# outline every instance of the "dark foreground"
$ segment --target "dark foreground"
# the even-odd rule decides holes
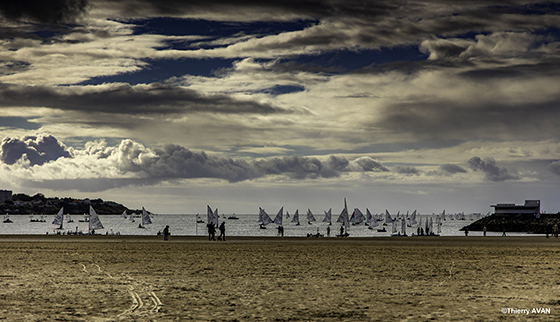
[[[441,237],[340,239],[334,238],[231,238],[224,242],[210,242],[200,237],[173,237],[166,243],[159,237],[117,236],[0,236],[0,318],[9,321],[340,321],[480,321],[515,320],[558,321],[560,317],[560,239],[537,237]]]

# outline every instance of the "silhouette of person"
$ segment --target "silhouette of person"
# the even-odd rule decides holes
[[[465,227],[465,231],[464,232],[466,237],[467,237],[469,232],[467,227]]]
[[[331,230],[329,225],[327,228],[327,237],[330,237],[330,232]]]
[[[343,236],[344,234],[344,226],[342,225],[340,229],[340,235]]]
[[[222,222],[219,227],[220,234],[218,238],[218,240],[226,241],[225,236],[225,222]]]
[[[208,232],[209,236],[209,240],[215,240],[215,235],[216,229],[214,223],[211,222],[207,224]]]
[[[483,228],[483,236],[486,236],[487,231],[487,227],[485,225]]]
[[[170,234],[169,229],[169,225],[165,225],[167,226],[163,229],[163,232],[164,240],[167,241]]]

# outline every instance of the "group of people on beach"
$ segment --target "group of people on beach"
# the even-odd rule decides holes
[[[214,223],[212,222],[211,222],[207,224],[207,228],[209,237],[209,240],[214,241],[216,240],[215,233],[216,235],[216,228]],[[225,231],[225,222],[222,222],[219,226],[218,228],[220,232],[220,234],[218,237],[218,241],[224,241],[226,240]]]

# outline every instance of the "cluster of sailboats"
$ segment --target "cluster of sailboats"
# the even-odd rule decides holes
[[[336,222],[341,224],[340,233],[335,236],[340,237],[349,237],[350,226],[354,226],[364,224],[370,229],[379,232],[388,232],[387,229],[390,225],[390,236],[396,237],[403,236],[410,236],[406,229],[409,228],[412,236],[440,236],[442,228],[442,222],[446,220],[445,210],[440,214],[436,215],[434,214],[420,217],[415,209],[412,213],[401,214],[399,211],[393,218],[387,209],[384,214],[372,214],[367,207],[365,216],[360,209],[355,208],[350,216],[345,198],[344,200],[344,207],[337,219]],[[300,220],[306,220],[310,225],[317,220],[310,209],[307,210],[306,216],[300,219],[299,210],[295,211],[291,218],[288,212],[284,215],[284,208],[282,207],[273,219],[272,219],[263,208],[259,207],[259,217],[258,221],[261,229],[266,229],[268,224],[275,224],[283,228],[284,219],[290,220],[290,222],[296,225],[300,225]],[[332,208],[324,212],[324,217],[321,221],[332,225]],[[460,220],[465,218],[464,214],[461,215],[453,215],[450,219],[455,219]]]
[[[150,213],[146,211],[144,207],[142,207],[142,214],[138,216],[138,215],[133,214],[127,215],[126,209],[122,214],[122,218],[126,220],[128,219],[129,221],[135,223],[136,219],[140,219],[141,221],[137,227],[142,229],[146,228],[146,225],[152,224]]]
[[[89,208],[89,215],[86,220],[84,215],[84,222],[88,221],[88,234],[95,234],[95,230],[104,229],[104,228],[100,220],[98,215],[95,211],[91,205]],[[64,224],[65,220],[64,211],[64,207],[61,207],[57,214],[56,214],[52,223],[54,225],[58,225],[57,230],[64,230]],[[72,223],[73,221],[69,215],[66,215],[66,223]],[[79,234],[82,232],[78,232],[77,228],[74,234]]]

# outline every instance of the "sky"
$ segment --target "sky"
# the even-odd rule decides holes
[[[497,202],[523,204],[526,199],[540,199],[542,212],[560,212],[560,3],[535,1],[431,1],[277,0],[265,1],[93,0],[1,1],[0,7],[0,188],[25,194],[113,200],[135,210],[142,207],[159,214],[205,213],[207,204],[223,213],[258,213],[259,206],[274,214],[282,207],[291,213],[310,209],[317,215],[330,208],[339,214],[346,198],[349,208],[369,209],[373,213],[414,211],[422,213],[488,213]]]

